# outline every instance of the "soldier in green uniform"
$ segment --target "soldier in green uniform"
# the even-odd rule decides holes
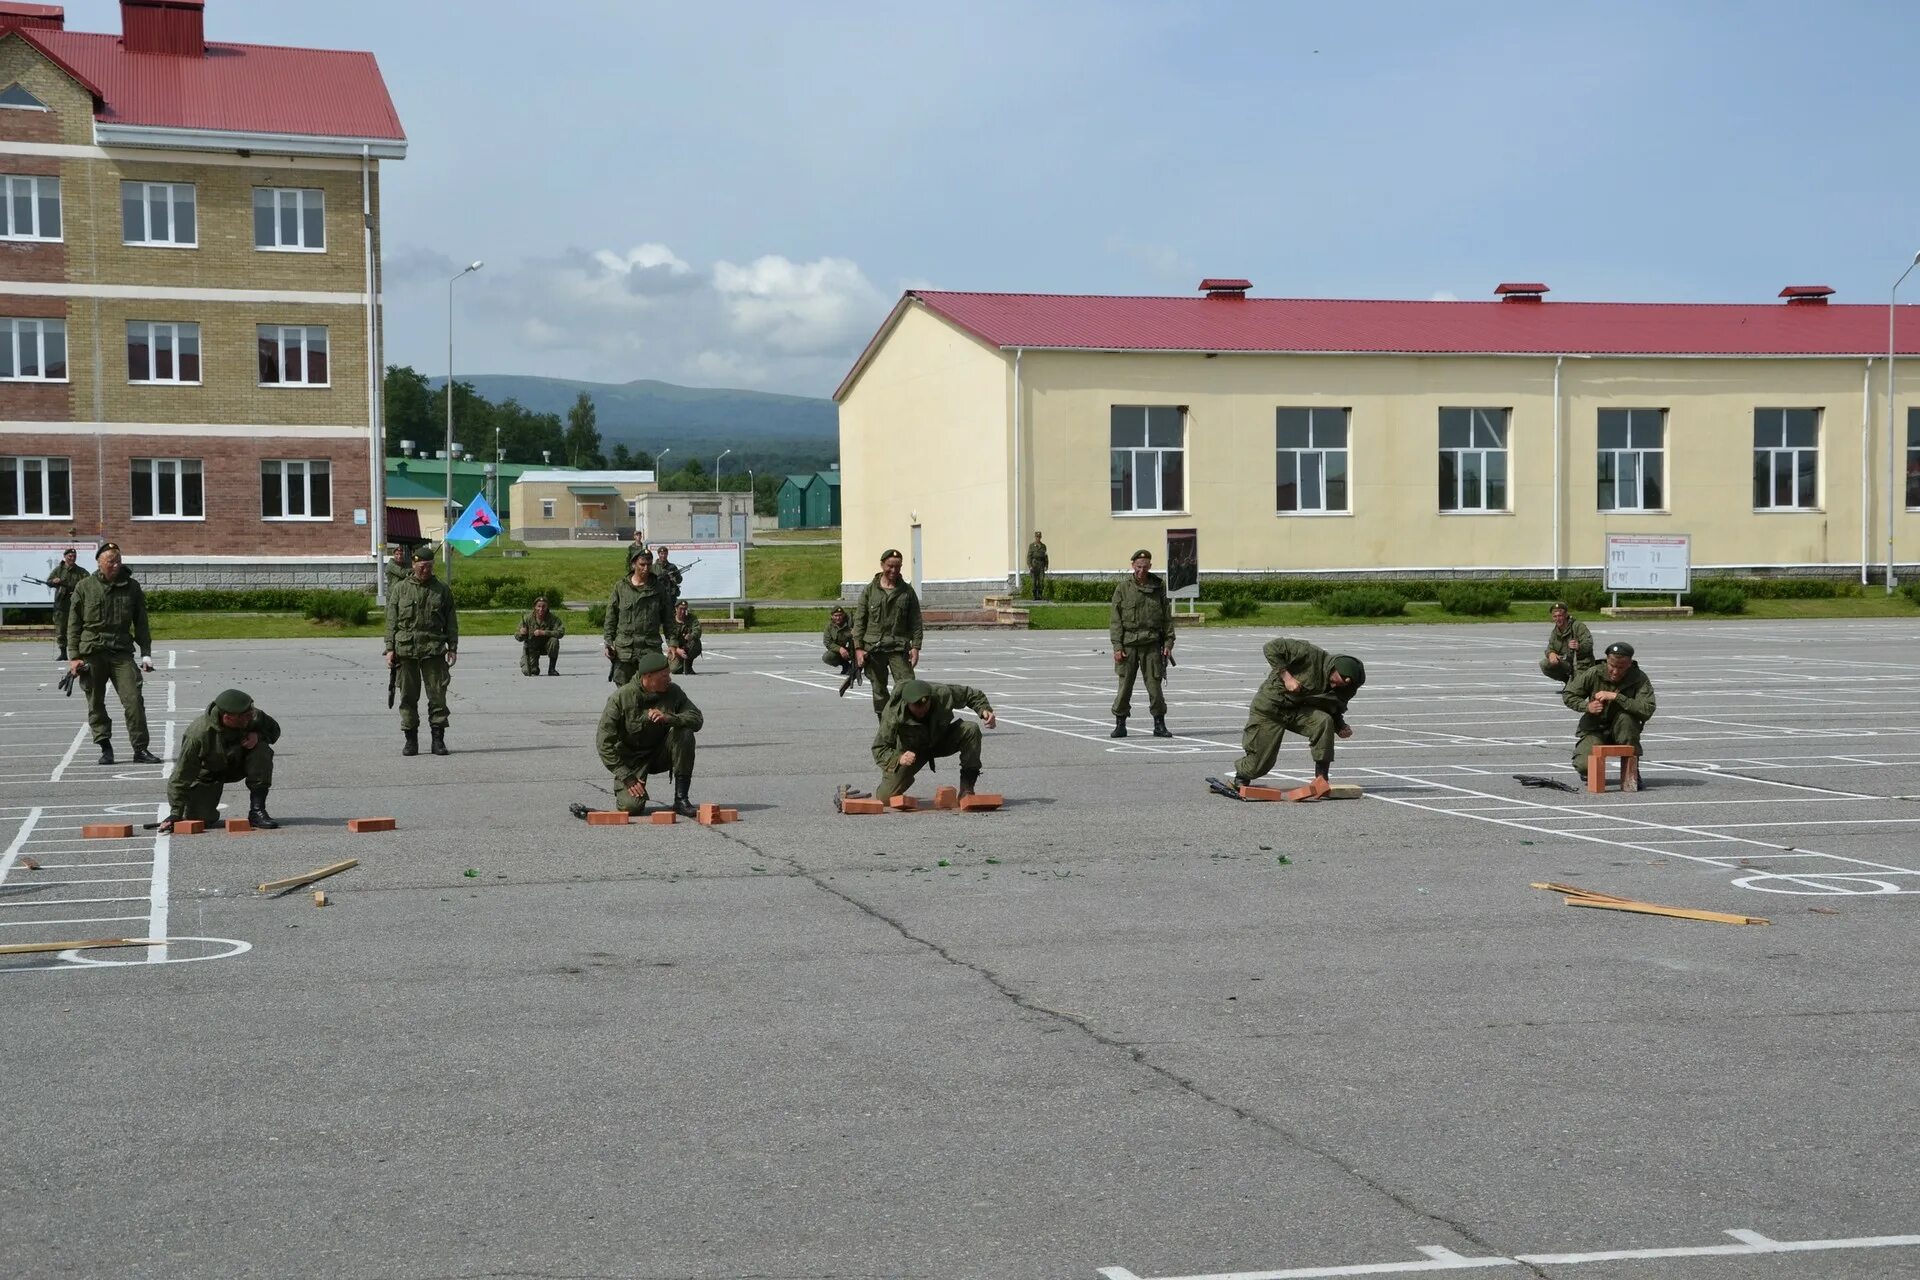
[[[410,567],[410,576],[391,588],[387,604],[384,646],[386,666],[398,669],[400,688],[400,720],[404,739],[402,755],[418,755],[418,704],[423,684],[427,693],[432,755],[449,755],[444,736],[450,719],[447,696],[452,666],[457,662],[458,618],[450,587],[433,575],[433,557],[417,554]]]
[[[1264,658],[1272,669],[1251,703],[1249,720],[1243,732],[1243,757],[1238,761],[1230,785],[1209,779],[1212,790],[1238,798],[1238,788],[1263,776],[1273,768],[1286,729],[1309,739],[1317,779],[1328,779],[1337,739],[1351,738],[1353,731],[1345,719],[1347,705],[1367,679],[1363,662],[1351,656],[1330,654],[1305,640],[1277,638],[1264,645]]]
[[[680,596],[683,579],[682,570],[670,561],[667,546],[658,543],[655,548],[656,557],[652,563],[651,577],[666,599],[669,617]]]
[[[248,821],[256,828],[274,829],[281,825],[270,816],[266,806],[273,777],[273,745],[281,734],[277,720],[257,708],[249,694],[230,688],[219,694],[203,713],[190,724],[182,739],[176,765],[168,786],[169,813],[158,829],[169,833],[182,818],[213,824],[219,822],[219,805],[225,783],[245,781],[249,794]]]
[[[1544,676],[1564,684],[1598,662],[1593,652],[1591,634],[1586,624],[1572,618],[1567,604],[1555,601],[1550,612],[1552,623],[1545,654],[1538,667]]]
[[[838,691],[842,697],[860,676],[860,670],[855,661],[855,647],[850,619],[845,608],[836,606],[831,611],[822,633],[823,663],[838,669],[844,677]]]
[[[874,711],[877,718],[883,715],[888,701],[889,678],[902,681],[913,679],[923,638],[921,609],[915,590],[900,576],[904,558],[897,549],[887,549],[880,558],[881,569],[861,593],[852,615],[852,631],[855,647],[855,662],[871,684]]]
[[[1027,551],[1027,563],[1030,579],[1031,599],[1038,601],[1044,597],[1046,575],[1050,562],[1048,551],[1040,531],[1036,530]]]
[[[70,655],[69,674],[78,674],[84,664],[89,726],[100,750],[99,765],[116,763],[110,739],[112,725],[105,706],[105,689],[110,680],[119,696],[135,763],[162,763],[148,751],[149,737],[142,688],[142,671],[152,671],[150,631],[143,589],[124,567],[117,543],[103,543],[96,557],[97,570],[75,586],[66,624],[66,648]]]
[[[636,674],[609,698],[597,728],[597,748],[601,761],[613,775],[616,806],[629,814],[644,815],[648,798],[646,775],[671,771],[674,787],[673,811],[681,816],[696,817],[699,809],[688,798],[695,764],[695,736],[704,725],[704,717],[679,686],[672,684],[666,657],[649,651],[635,661]],[[576,817],[586,817],[586,805],[569,806]]]
[[[1644,724],[1655,715],[1656,701],[1653,685],[1634,659],[1634,647],[1625,641],[1607,645],[1603,662],[1592,664],[1568,682],[1561,696],[1568,709],[1583,713],[1577,725],[1572,765],[1585,780],[1592,750],[1599,745],[1631,745],[1637,759],[1642,757],[1641,737]]]
[[[1116,721],[1111,738],[1125,738],[1136,674],[1144,676],[1153,723],[1153,737],[1173,737],[1165,722],[1166,707],[1162,687],[1164,665],[1174,646],[1175,633],[1171,604],[1163,578],[1151,573],[1152,555],[1147,549],[1139,549],[1131,557],[1131,576],[1115,586],[1110,613],[1110,639],[1119,687],[1111,709]]]
[[[536,597],[531,611],[519,621],[514,638],[522,643],[521,670],[525,676],[538,676],[541,656],[546,658],[546,675],[557,676],[557,657],[560,639],[566,634],[565,620],[551,612],[547,596]]]
[[[61,561],[50,570],[46,583],[54,589],[53,612],[54,629],[58,650],[57,661],[68,661],[66,626],[74,590],[88,575],[77,566],[77,550],[68,547],[63,553]]]
[[[613,666],[612,678],[616,684],[626,685],[635,675],[635,665],[644,654],[660,654],[671,611],[666,598],[651,575],[652,563],[643,547],[629,551],[629,577],[616,584],[606,610],[603,632],[603,650]]]
[[[994,728],[998,719],[984,692],[967,686],[908,679],[899,685],[883,711],[872,747],[873,756],[883,775],[873,798],[883,802],[908,790],[922,767],[931,765],[938,757],[960,756],[959,795],[972,795],[982,769],[980,725],[956,719],[956,706],[971,708],[987,728]]]
[[[686,601],[680,600],[675,603],[673,618],[666,629],[671,674],[694,675],[693,663],[703,650],[701,623]]]

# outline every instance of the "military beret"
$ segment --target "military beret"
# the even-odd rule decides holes
[[[636,666],[636,675],[645,675],[655,672],[667,670],[669,666],[668,660],[662,655],[658,653],[647,653],[638,660]]]
[[[1632,658],[1635,652],[1634,647],[1628,642],[1617,641],[1608,645],[1604,651],[1607,656],[1621,656]]]
[[[903,703],[912,704],[926,700],[931,697],[931,686],[925,681],[915,679],[904,682],[900,687],[899,697]]]
[[[1130,558],[1130,560],[1138,560],[1144,558],[1151,560],[1153,554],[1148,550],[1143,548],[1135,551]]]
[[[242,714],[253,709],[253,701],[249,695],[237,689],[227,689],[218,694],[214,700],[214,706],[220,713],[233,715]]]
[[[1337,655],[1332,660],[1332,669],[1345,680],[1357,688],[1365,683],[1366,675],[1363,662],[1357,658],[1345,655]]]
[[[630,566],[638,559],[648,556],[648,549],[643,545],[635,544],[630,546],[627,553],[626,562]]]
[[[1556,600],[1550,604],[1550,612],[1555,611],[1570,612],[1569,606],[1565,602]]]
[[[889,559],[898,557],[904,559],[902,554],[898,549],[890,548],[881,553],[880,560],[883,563]]]

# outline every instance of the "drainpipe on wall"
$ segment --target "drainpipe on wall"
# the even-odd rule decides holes
[[[386,600],[386,575],[382,561],[384,548],[383,527],[384,452],[380,408],[381,371],[377,340],[377,302],[370,194],[370,147],[363,144],[362,171],[363,252],[366,293],[366,345],[369,428],[369,497],[368,524],[377,600],[384,608]]]
[[[1552,579],[1557,580],[1561,578],[1562,554],[1562,526],[1561,509],[1563,433],[1561,390],[1561,373],[1564,355],[1558,355],[1555,360],[1553,388],[1553,432],[1554,448],[1553,461],[1552,546]]]
[[[1021,364],[1023,349],[1016,348],[1013,372],[1013,407],[1012,424],[1013,446],[1012,481],[1012,520],[1010,568],[1008,587],[1010,594],[1018,596],[1021,561],[1021,433],[1022,419],[1021,386]]]
[[[1861,431],[1861,552],[1860,583],[1865,588],[1869,580],[1871,534],[1870,433],[1872,398],[1871,393],[1871,377],[1873,358],[1867,357],[1863,373],[1863,397]]]

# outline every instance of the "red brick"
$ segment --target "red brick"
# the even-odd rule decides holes
[[[703,803],[698,806],[696,821],[701,825],[715,825],[719,820],[719,805],[710,803]]]
[[[364,817],[349,820],[348,825],[350,831],[357,833],[372,833],[396,830],[397,824],[395,819],[390,817]]]
[[[244,834],[253,832],[253,826],[248,819],[242,818],[229,818],[224,822],[225,831],[229,834]]]
[[[989,811],[998,810],[1003,804],[1002,794],[977,793],[960,798],[959,806],[962,811]]]
[[[1262,802],[1282,801],[1288,798],[1288,793],[1282,789],[1250,785],[1242,785],[1239,791],[1242,800]]]
[[[179,835],[191,835],[205,833],[205,822],[200,820],[181,819],[176,822],[172,829],[172,834]]]
[[[133,833],[133,824],[99,823],[101,824],[84,824],[82,831],[83,838],[92,839],[114,839],[131,837]]]
[[[739,821],[739,810],[735,808],[720,808],[718,819],[719,823],[735,823]]]
[[[624,811],[589,811],[586,820],[589,826],[627,825],[630,821],[630,815]]]
[[[880,800],[864,797],[847,797],[842,802],[842,812],[849,815],[881,814],[885,812],[886,806]]]
[[[1593,748],[1589,758],[1587,776],[1589,793],[1603,793],[1606,789],[1607,760],[1615,758],[1621,759],[1622,791],[1638,789],[1636,750],[1631,745],[1619,744],[1607,744]],[[1630,777],[1633,785],[1627,785]]]
[[[653,825],[674,825],[677,819],[677,815],[672,809],[662,809],[649,814],[649,822]]]
[[[953,810],[959,808],[958,788],[950,786],[937,787],[933,800],[933,808],[940,810]]]
[[[899,794],[891,797],[888,802],[889,807],[899,811],[908,812],[917,810],[918,804],[911,795]]]

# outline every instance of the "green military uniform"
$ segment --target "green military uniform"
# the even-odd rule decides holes
[[[667,615],[671,618],[673,610],[680,598],[683,579],[683,571],[669,560],[656,559],[652,563],[651,577],[667,601]]]
[[[1631,745],[1637,757],[1645,757],[1640,743],[1644,723],[1655,715],[1656,701],[1653,685],[1635,661],[1618,681],[1610,679],[1605,661],[1591,665],[1567,683],[1562,701],[1571,710],[1580,712],[1573,758],[1574,769],[1585,779],[1593,747],[1604,745]],[[1619,695],[1603,704],[1602,712],[1595,714],[1586,708],[1596,693],[1604,691]]]
[[[226,690],[189,726],[181,740],[176,766],[168,785],[169,818],[198,820],[210,825],[219,822],[219,806],[225,784],[244,781],[250,793],[249,819],[265,813],[265,800],[273,779],[273,749],[282,731],[274,718],[254,706],[250,697],[236,690]],[[247,724],[236,728],[223,724],[221,713],[250,716]],[[248,734],[258,735],[251,749],[244,744]]]
[[[628,794],[628,787],[648,775],[671,771],[676,791],[676,805],[685,799],[695,765],[695,736],[704,725],[703,715],[678,685],[670,685],[658,695],[649,693],[638,679],[627,680],[608,700],[599,723],[596,744],[601,761],[612,774],[617,807],[633,815],[645,812],[645,800]],[[640,675],[665,668],[665,659],[657,654],[644,654],[636,663]],[[662,712],[666,718],[657,722],[647,718],[650,709]]]
[[[1047,548],[1044,542],[1036,538],[1028,547],[1026,556],[1030,581],[1031,597],[1034,601],[1042,599],[1045,588],[1045,581],[1050,562]]]
[[[843,674],[851,674],[855,648],[851,620],[846,620],[836,624],[830,615],[822,631],[823,654],[823,664],[839,668]],[[846,654],[842,656],[841,649],[846,649]]]
[[[1251,702],[1249,720],[1243,732],[1243,755],[1234,768],[1237,783],[1245,784],[1260,778],[1273,769],[1286,730],[1290,730],[1308,739],[1317,774],[1325,776],[1333,759],[1338,732],[1346,727],[1345,712],[1349,701],[1365,680],[1364,666],[1355,658],[1333,655],[1304,640],[1281,638],[1267,642],[1262,653],[1271,670]],[[1291,674],[1299,686],[1298,691],[1288,691],[1282,673]],[[1330,680],[1337,670],[1349,682],[1336,688]]]
[[[67,625],[74,589],[89,576],[78,564],[68,565],[63,559],[52,567],[46,581],[54,589],[53,616],[56,642],[59,650],[58,660],[68,660],[67,637]]]
[[[865,671],[871,687],[875,716],[883,715],[888,702],[889,678],[902,681],[913,679],[914,669],[907,654],[922,647],[923,633],[921,609],[915,590],[904,577],[890,590],[882,584],[882,574],[877,574],[863,590],[853,611],[851,626],[855,650],[866,652]]]
[[[883,802],[908,790],[921,768],[930,766],[937,757],[960,756],[960,791],[969,795],[982,768],[981,753],[982,733],[978,723],[956,719],[955,708],[963,704],[984,718],[994,712],[984,692],[964,685],[924,682],[916,679],[902,682],[884,708],[872,746],[873,758],[883,774],[874,798]],[[929,704],[924,718],[916,718],[908,708],[923,697]],[[914,762],[902,767],[899,757],[908,750],[915,754]]]
[[[667,624],[667,642],[670,649],[680,650],[684,656],[674,656],[670,658],[670,671],[674,674],[694,674],[693,661],[703,651],[702,626],[697,616],[689,609],[683,619],[676,614]]]
[[[423,685],[426,692],[435,754],[445,754],[444,732],[451,719],[446,695],[450,681],[449,658],[458,652],[458,617],[450,588],[440,579],[430,576],[423,583],[410,576],[390,588],[386,612],[385,649],[394,655],[400,683],[400,723],[407,740],[406,754],[414,754],[419,723],[418,704]]]
[[[603,643],[614,655],[613,680],[623,686],[632,679],[638,659],[648,653],[661,654],[663,636],[671,616],[671,608],[655,580],[650,576],[644,586],[636,588],[628,578],[616,583],[607,608],[603,629]]]
[[[541,656],[546,658],[548,675],[557,675],[556,665],[560,639],[567,633],[564,620],[550,608],[544,620],[533,609],[523,616],[515,630],[515,638],[523,644],[520,668],[524,675],[533,676],[538,675]]]
[[[110,752],[111,724],[105,704],[105,690],[110,681],[120,697],[128,736],[136,758],[148,752],[149,734],[142,690],[143,680],[136,654],[151,654],[151,638],[143,590],[123,564],[110,582],[97,571],[75,585],[66,624],[66,648],[72,659],[85,661],[88,719],[94,742],[102,747],[103,763],[112,763]]]
[[[1545,656],[1538,665],[1542,675],[1564,684],[1599,661],[1594,655],[1592,636],[1586,624],[1570,617],[1565,628],[1556,626],[1550,630],[1546,653],[1561,659],[1556,662]]]
[[[438,552],[438,544],[426,542],[411,548],[403,546],[399,549],[401,558],[397,561],[390,557],[384,562],[384,570],[389,583],[409,577],[412,563],[417,559],[435,557]]]
[[[1166,706],[1163,694],[1164,654],[1174,645],[1175,632],[1171,605],[1163,577],[1149,573],[1144,584],[1136,583],[1130,574],[1115,587],[1110,612],[1110,639],[1112,651],[1123,656],[1116,658],[1117,692],[1111,710],[1117,724],[1111,736],[1124,737],[1136,675],[1144,676],[1151,715],[1155,721],[1155,736],[1171,736],[1164,726]]]

